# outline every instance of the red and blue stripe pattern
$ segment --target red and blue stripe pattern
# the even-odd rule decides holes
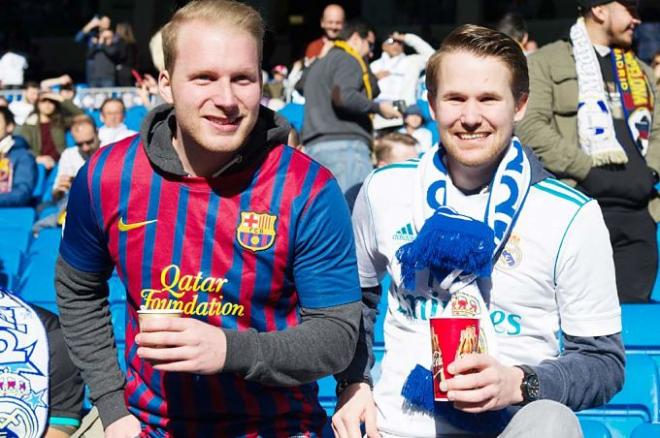
[[[89,203],[85,208],[69,206],[69,215],[76,215],[76,230],[66,232],[60,254],[72,266],[87,272],[106,270],[109,263],[115,266],[128,292],[126,350],[128,369],[126,393],[129,410],[139,418],[151,436],[283,436],[320,433],[326,417],[317,400],[317,383],[287,388],[260,385],[228,372],[210,376],[158,372],[136,355],[137,308],[181,305],[186,315],[226,329],[271,332],[299,325],[299,307],[330,307],[359,300],[351,227],[343,197],[330,172],[302,154],[286,146],[273,147],[260,161],[241,171],[215,179],[164,177],[153,169],[138,136],[99,150],[83,170]],[[252,219],[254,232],[240,234]],[[82,198],[72,192],[74,202]]]

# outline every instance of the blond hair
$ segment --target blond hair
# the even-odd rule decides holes
[[[264,23],[260,14],[250,6],[231,0],[194,0],[176,12],[169,21],[162,29],[162,42],[165,68],[168,72],[172,73],[176,58],[176,48],[178,31],[181,25],[189,21],[198,20],[220,25],[230,26],[247,32],[254,37],[257,43],[259,60],[261,62],[263,49]]]
[[[377,165],[379,162],[392,163],[392,150],[396,144],[400,144],[409,147],[414,150],[418,145],[417,140],[409,134],[396,132],[391,132],[377,138],[374,143],[373,152],[374,157]]]

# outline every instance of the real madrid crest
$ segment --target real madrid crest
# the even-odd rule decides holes
[[[241,221],[237,229],[237,241],[241,247],[254,251],[262,251],[271,247],[275,241],[276,235],[275,224],[278,216],[265,213],[249,212],[241,212]]]
[[[505,270],[513,269],[520,265],[523,256],[520,246],[520,239],[517,235],[513,234],[509,237],[505,247],[497,261],[496,267]]]

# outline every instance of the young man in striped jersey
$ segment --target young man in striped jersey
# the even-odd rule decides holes
[[[163,29],[165,68],[159,79],[160,92],[168,104],[152,110],[140,134],[98,151],[78,174],[71,191],[56,280],[63,329],[75,361],[82,371],[108,437],[312,436],[321,431],[326,417],[317,400],[316,379],[345,369],[356,344],[361,308],[350,216],[339,187],[329,171],[284,144],[290,129],[260,105],[263,22],[256,10],[234,1],[198,0],[180,9]],[[107,280],[114,268],[127,289],[126,380],[117,366],[107,303]],[[138,326],[137,309],[182,309],[183,318],[150,320]]]
[[[374,356],[370,344],[374,318],[366,318],[353,363],[339,378],[339,407],[332,424],[339,438],[358,436],[360,423],[365,422],[368,437],[385,436],[430,437],[464,435],[495,436],[582,437],[576,416],[571,412],[604,404],[623,386],[624,353],[620,337],[621,325],[611,248],[599,204],[547,175],[531,152],[513,136],[513,126],[525,113],[529,82],[525,57],[518,44],[500,32],[467,24],[452,32],[426,66],[429,100],[438,125],[442,143],[419,159],[378,169],[367,178],[355,204],[353,218],[363,299],[374,315],[381,294],[379,282],[387,272],[392,278],[384,329],[385,350],[380,377],[372,391],[368,372]],[[433,388],[420,384],[419,376],[429,375],[432,359],[429,317],[443,316],[480,318],[480,352],[444,364],[454,376],[441,384],[451,402],[433,403]]]

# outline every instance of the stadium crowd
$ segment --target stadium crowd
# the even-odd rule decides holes
[[[149,42],[154,71],[139,72],[132,24],[94,15],[74,37],[86,49],[84,82],[75,83],[68,73],[36,82],[23,80],[28,64],[22,53],[0,46],[0,237],[27,225],[28,234],[19,250],[0,242],[0,299],[8,289],[37,309],[51,347],[50,402],[32,405],[34,412],[49,405],[48,419],[30,434],[3,409],[4,385],[14,375],[0,354],[0,436],[97,437],[174,436],[488,436],[580,437],[587,426],[574,413],[607,405],[624,386],[627,357],[620,305],[655,303],[660,211],[660,35],[646,32],[652,41],[634,39],[641,22],[636,0],[577,0],[576,20],[563,39],[538,48],[521,14],[509,13],[493,26],[459,25],[436,48],[416,34],[397,31],[383,34],[360,18],[347,18],[341,5],[328,4],[320,18],[321,33],[291,65],[262,66],[263,22],[258,12],[242,3],[220,0],[195,0],[176,12]],[[451,403],[433,403],[429,319],[440,315],[480,319],[479,350],[446,366],[456,376],[441,383]],[[26,253],[49,252],[52,315],[30,289],[29,277],[44,275],[28,263]],[[336,406],[328,423],[314,382],[331,374],[336,381]],[[138,321],[138,313],[155,303],[194,317]],[[18,327],[20,315],[7,303],[0,317]],[[384,333],[384,358],[374,344],[378,323]],[[10,212],[28,209],[28,224],[16,224]],[[12,251],[22,254],[14,273],[8,256]],[[120,300],[107,285],[121,280]],[[89,386],[88,404],[82,405],[84,383]]]

